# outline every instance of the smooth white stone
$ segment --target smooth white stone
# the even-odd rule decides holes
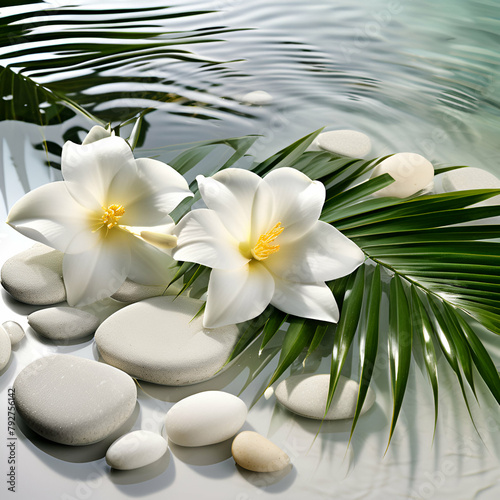
[[[235,435],[244,424],[247,414],[247,407],[241,399],[231,394],[220,391],[205,391],[188,397],[178,402],[168,411],[165,421],[165,429],[169,439],[177,445],[191,447],[204,446],[221,442]]]
[[[143,285],[127,279],[119,289],[111,297],[117,301],[130,303],[135,302],[149,298],[164,295],[177,295],[181,288],[180,286],[174,283],[166,291],[166,285]]]
[[[326,374],[313,375],[306,374],[292,376],[281,382],[276,389],[275,394],[279,402],[289,410],[299,415],[313,419],[323,419],[325,411],[328,393],[330,376]],[[335,420],[353,418],[355,413],[359,384],[341,375],[333,399],[325,420]],[[375,401],[375,392],[369,387],[361,412],[362,414],[369,410]]]
[[[1,270],[1,283],[8,292],[17,300],[24,303],[34,305],[52,305],[66,300],[66,292],[62,276],[62,263],[64,254],[45,245],[38,243],[31,248],[12,257],[6,261]],[[127,279],[112,297],[116,300],[122,302],[134,302],[163,294],[166,288],[162,285],[158,286],[142,285]],[[180,285],[175,283],[167,289],[167,295],[176,295],[181,289]]]
[[[66,297],[65,287],[62,278],[62,265],[63,253],[41,244],[36,244],[31,248],[12,257],[5,262],[1,270],[1,281],[4,288],[17,300],[24,303],[34,305],[49,305],[64,301]]]
[[[238,434],[233,441],[231,449],[232,454],[235,461],[239,466],[245,469],[256,472],[275,472],[284,469],[290,462],[288,455],[272,442],[256,432],[250,431],[245,431]]]
[[[2,324],[2,326],[8,334],[10,338],[11,345],[13,346],[17,344],[24,338],[25,334],[24,330],[21,325],[16,322],[12,321],[7,321]]]
[[[9,336],[6,330],[2,327],[0,327],[0,371],[3,370],[8,363],[10,359],[11,353],[11,341]]]
[[[392,184],[374,193],[374,196],[381,197],[390,197],[405,198],[411,196],[424,189],[429,187],[433,181],[434,175],[434,169],[431,163],[427,159],[420,155],[415,153],[397,153],[384,160],[374,168],[371,177],[372,179],[385,173],[389,174],[396,180]]]
[[[203,319],[202,315],[193,320],[204,301],[181,296],[177,298],[163,296],[147,299],[125,307],[105,320],[96,331],[95,338],[99,352],[105,362],[117,367],[137,378],[158,384],[179,386],[192,384],[211,378],[222,368],[236,344],[239,334],[239,329],[235,325],[213,329],[204,329],[202,323]]]
[[[258,105],[265,105],[271,103],[273,100],[273,98],[268,92],[260,90],[256,90],[258,91],[253,91],[246,94],[240,99],[247,104]]]
[[[441,184],[443,191],[448,192],[477,189],[500,189],[500,180],[494,175],[486,170],[474,167],[465,167],[444,173],[441,177]],[[496,196],[475,205],[475,206],[500,205],[500,196]]]
[[[142,430],[137,430],[124,435],[112,443],[106,454],[106,461],[112,468],[122,470],[130,470],[139,468],[154,463],[164,455],[168,448],[166,440],[160,435],[150,431]]]
[[[75,340],[87,337],[94,334],[100,323],[100,319],[88,312],[72,307],[58,306],[33,312],[28,317],[28,324],[38,333],[44,337],[54,340]]]
[[[72,445],[87,445],[104,439],[124,424],[134,411],[137,396],[135,383],[127,374],[103,363],[70,355],[55,354],[35,360],[19,373],[14,383],[16,409],[30,428],[47,439],[63,444]]]
[[[330,131],[319,134],[317,138],[313,142],[311,150],[315,150],[315,146],[321,150],[325,150],[334,153],[355,158],[362,158],[370,152],[371,148],[371,140],[366,134],[353,130],[337,130],[333,131]]]
[[[322,152],[326,151],[319,147],[318,142],[318,138],[316,137],[306,150],[307,151]]]

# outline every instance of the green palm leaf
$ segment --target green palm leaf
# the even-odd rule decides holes
[[[410,314],[410,308],[401,279],[397,274],[392,279],[390,286],[390,294],[392,300],[390,304],[389,341],[389,354],[392,394],[393,396],[393,415],[390,430],[388,447],[392,438],[395,427],[401,408],[407,384],[410,366],[413,337],[413,331]]]
[[[317,327],[317,322],[299,318],[293,317],[289,319],[289,326],[282,344],[278,365],[270,379],[268,386],[274,383],[297,358],[307,346],[309,346],[314,338]]]
[[[98,123],[104,124],[71,99],[37,83],[29,77],[16,73],[9,68],[0,66],[0,109],[0,116],[6,120],[15,120],[28,122],[43,126],[61,123],[73,117],[78,112]]]
[[[360,381],[356,407],[351,430],[350,441],[360,415],[373,374],[378,348],[379,329],[380,305],[382,290],[380,275],[380,266],[376,266],[371,280],[367,298],[367,302],[365,316],[366,323],[360,339],[359,351],[360,359]]]
[[[452,310],[452,311],[461,326],[464,337],[468,343],[473,360],[479,373],[485,382],[498,403],[500,404],[500,379],[499,374],[489,354],[471,327],[459,314],[456,308]]]
[[[411,291],[412,313],[412,326],[415,337],[420,339],[421,344],[423,348],[425,366],[433,392],[434,410],[434,435],[437,426],[439,394],[438,381],[437,360],[435,348],[433,340],[436,336],[434,328],[427,312],[418,294],[416,287],[412,284]]]
[[[288,315],[276,309],[267,321],[264,327],[262,334],[262,338],[260,350],[262,351],[275,334],[276,334],[287,319]]]
[[[341,315],[334,340],[332,353],[330,382],[326,405],[325,414],[328,412],[346,359],[357,329],[360,316],[364,292],[365,266],[361,266],[357,271],[350,276],[345,293],[345,298],[348,299]]]

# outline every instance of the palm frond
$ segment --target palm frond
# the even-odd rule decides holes
[[[380,316],[380,304],[382,292],[382,287],[380,270],[380,266],[376,265],[368,288],[367,299],[364,316],[365,322],[363,330],[360,333],[359,351],[360,363],[360,380],[356,408],[351,429],[350,441],[360,415],[367,393],[371,380],[375,365],[378,349],[379,328]]]
[[[438,382],[437,359],[433,338],[436,338],[436,334],[430,318],[426,309],[414,285],[411,285],[412,317],[411,315],[412,327],[415,337],[420,339],[424,354],[424,361],[426,369],[433,392],[434,410],[434,434],[437,426],[439,393]]]
[[[391,276],[388,289],[389,309],[388,357],[393,401],[393,411],[388,443],[392,438],[403,403],[414,349],[420,346],[433,397],[436,428],[438,416],[439,384],[437,360],[440,351],[454,372],[471,417],[470,394],[475,395],[475,378],[478,374],[500,404],[500,377],[490,356],[466,317],[472,318],[495,333],[500,333],[500,225],[473,225],[476,220],[500,215],[500,206],[474,206],[478,203],[500,194],[500,190],[488,189],[415,196],[409,199],[373,198],[372,194],[394,181],[387,174],[370,180],[370,171],[384,158],[365,160],[306,150],[320,131],[316,131],[252,167],[253,171],[262,175],[276,168],[291,166],[324,183],[328,196],[320,219],[334,225],[359,245],[366,255],[367,261],[352,275],[330,283],[342,311],[334,336],[329,389],[325,414],[329,408],[348,353],[355,345],[354,338],[358,337],[360,381],[358,397],[351,433],[355,429],[371,380],[378,352],[382,286],[381,273]],[[297,358],[305,353],[305,360],[329,331],[323,323],[291,317],[269,306],[263,318],[248,323],[239,344],[231,356],[231,361],[260,336],[261,351],[284,324],[288,324],[277,366],[269,381],[269,385],[279,379]],[[198,164],[204,156],[201,150],[214,145],[203,143],[179,155],[177,165],[182,172]],[[250,144],[239,138],[236,144],[244,149]],[[442,172],[456,167],[442,167]]]
[[[396,274],[391,281],[390,288],[390,295],[392,300],[390,304],[389,339],[389,354],[392,394],[393,398],[393,413],[389,437],[389,444],[392,437],[402,404],[407,384],[410,367],[413,338],[413,332],[410,314],[410,306],[400,277]]]
[[[71,118],[78,112],[98,123],[105,124],[89,113],[70,98],[61,95],[45,86],[39,84],[30,78],[15,72],[8,68],[0,66],[0,108],[0,116],[6,120],[15,120],[27,122],[42,126],[62,123]]]

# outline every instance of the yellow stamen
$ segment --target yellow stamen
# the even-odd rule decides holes
[[[281,226],[281,222],[278,222],[271,230],[261,235],[258,240],[256,245],[251,251],[253,258],[260,261],[266,259],[271,255],[279,251],[281,245],[271,245],[272,242],[282,233],[285,228]]]
[[[112,204],[107,208],[103,207],[104,213],[101,218],[104,225],[109,229],[110,229],[117,225],[120,218],[124,215],[125,211],[124,206],[116,204]]]

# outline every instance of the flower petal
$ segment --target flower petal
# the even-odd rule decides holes
[[[286,313],[301,317],[331,322],[336,323],[339,318],[339,311],[333,294],[326,284],[322,283],[294,283],[280,279],[275,276],[275,291],[271,301],[271,304]]]
[[[136,237],[133,237],[127,242],[130,249],[131,255],[131,263],[128,278],[137,283],[148,285],[168,285],[177,271],[176,262],[171,256]]]
[[[170,166],[159,161],[147,158],[141,158],[136,160],[138,177],[134,183],[133,197],[128,200],[123,220],[123,224],[138,226],[149,226],[159,224],[163,218],[175,209],[182,200],[193,195],[186,180]]]
[[[214,211],[207,209],[198,209],[190,212],[180,221],[173,232],[178,238],[177,247],[173,250],[172,255],[176,260],[192,262],[218,269],[235,269],[243,266],[249,261],[239,252],[239,244],[226,229]]]
[[[134,157],[130,148],[124,139],[117,137],[109,137],[84,145],[77,145],[69,141],[64,144],[62,155],[62,173],[65,180],[69,182],[68,188],[79,202],[88,206],[87,200],[81,198],[81,191],[73,194],[73,185],[84,187],[101,205],[106,207],[112,204],[120,204],[125,206],[128,200],[127,196],[134,192],[134,184],[137,179],[137,169]]]
[[[12,208],[9,214],[7,222],[18,231],[28,237],[63,252],[71,251],[70,247],[73,240],[78,236],[79,246],[79,252],[95,245],[98,236],[92,232],[92,221],[93,213],[77,203],[67,188],[67,183],[59,181],[47,184],[33,190],[22,197]]]
[[[111,136],[112,134],[110,131],[99,125],[95,125],[89,132],[83,140],[82,145],[86,145]]]
[[[204,317],[204,327],[213,328],[242,322],[253,318],[261,314],[270,302],[274,292],[274,280],[268,271],[259,263],[253,261],[238,269],[232,270],[212,270],[208,287],[207,302]]]
[[[281,244],[279,251],[264,261],[266,267],[274,274],[285,280],[295,282],[319,282],[333,280],[351,273],[364,261],[364,254],[357,245],[332,226],[319,220],[314,225],[312,229],[301,238],[289,244]]]
[[[279,221],[285,229],[276,243],[283,243],[294,240],[310,230],[314,223],[319,219],[326,195],[325,186],[320,182],[309,179],[306,175],[295,169],[286,167],[272,171],[264,177],[264,184],[271,189],[274,202],[272,219],[267,225],[263,232],[267,231]]]
[[[110,296],[117,291],[124,282],[129,272],[131,261],[130,251],[127,240],[131,235],[123,231],[112,229],[106,237],[101,239],[99,243],[94,249],[77,254],[65,254],[63,258],[63,277],[67,294],[67,301],[69,305],[86,305]]]
[[[250,234],[250,228],[253,204],[256,191],[262,180],[259,176],[249,171],[241,169],[230,168],[217,173],[211,178],[206,178],[202,176],[197,177],[198,184],[201,195],[208,208],[214,210],[226,228],[238,242],[248,241]]]

